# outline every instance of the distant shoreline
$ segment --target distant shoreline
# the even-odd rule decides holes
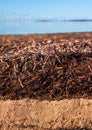
[[[55,19],[57,20],[49,19],[39,19],[34,21],[35,22],[92,22],[92,19],[71,19],[65,20],[67,19],[61,20],[59,20]]]
[[[43,18],[38,17],[32,18],[20,18],[22,17],[18,18],[15,17],[3,18],[1,16],[0,21],[19,21],[26,20],[24,21],[28,20],[26,21],[40,22],[92,22],[92,21],[91,17],[90,19],[82,18],[77,19],[79,18],[72,19],[74,18],[69,19],[57,18],[59,17],[55,18],[56,17],[50,18],[47,17]]]

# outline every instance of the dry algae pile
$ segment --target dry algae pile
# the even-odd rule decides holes
[[[69,98],[74,97],[72,98],[85,97],[92,97],[92,39],[84,38],[85,39],[81,38],[78,37],[73,39],[72,37],[66,38],[60,34],[52,36],[54,35],[31,36],[33,35],[25,36],[0,36],[0,90],[0,97],[6,99],[19,99],[27,97],[31,98],[42,99],[58,99]]]

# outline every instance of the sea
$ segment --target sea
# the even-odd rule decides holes
[[[38,34],[53,33],[65,33],[69,32],[67,33],[72,32],[92,32],[92,21],[46,21],[44,20],[40,21],[24,20],[19,21],[18,19],[18,21],[16,20],[11,21],[1,20],[0,23],[0,35],[16,34],[18,35],[21,34]]]

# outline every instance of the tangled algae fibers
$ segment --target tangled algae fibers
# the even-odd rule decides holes
[[[64,34],[56,34],[51,35],[41,35],[9,36],[0,36],[0,98],[9,99],[19,99],[27,97],[31,98],[42,99],[40,100],[47,99],[52,100],[56,99],[59,100],[65,98],[92,97],[92,38],[92,34],[89,35],[85,34],[79,34],[81,35],[75,34],[68,35]]]

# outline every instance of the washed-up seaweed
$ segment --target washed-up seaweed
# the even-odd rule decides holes
[[[25,36],[19,37],[15,36],[9,37],[10,36],[5,37],[4,36],[0,37],[0,96],[4,98],[5,99],[19,99],[29,97],[29,98],[44,99],[59,99],[77,97],[92,97],[92,39],[74,38],[75,39],[58,38],[58,36],[54,38],[51,36],[46,37],[42,36],[34,37],[30,36],[26,37]]]

